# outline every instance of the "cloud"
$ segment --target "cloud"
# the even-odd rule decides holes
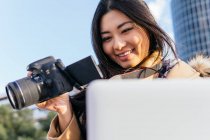
[[[161,19],[161,15],[162,16],[165,9],[167,5],[167,1],[165,0],[155,0],[147,2],[148,5],[152,13],[157,21],[159,21]]]
[[[170,2],[172,0],[145,0],[147,3],[154,17],[158,23],[169,36],[173,39],[174,39],[173,27],[171,15]]]

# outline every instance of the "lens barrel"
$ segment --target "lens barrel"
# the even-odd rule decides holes
[[[35,82],[34,80],[29,77],[25,77],[25,78],[20,79],[13,82],[10,82],[6,87],[6,92],[7,96],[9,99],[11,106],[15,109],[22,109],[24,107],[30,106],[30,105],[38,103],[40,98],[40,88],[41,90],[40,84]]]

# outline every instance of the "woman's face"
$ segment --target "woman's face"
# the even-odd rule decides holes
[[[146,30],[141,27],[135,25],[133,21],[125,15],[119,11],[115,10],[111,10],[106,14],[102,17],[100,28],[101,28],[101,33],[103,48],[103,50],[108,57],[109,57],[115,62],[124,68],[129,68],[137,66],[148,54],[149,52],[149,48],[150,44],[148,35],[146,31]]]

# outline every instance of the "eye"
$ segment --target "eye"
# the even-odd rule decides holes
[[[129,27],[131,28],[127,28],[121,31],[123,32],[120,33],[126,33],[130,31],[131,30],[133,30],[133,27]]]
[[[103,37],[102,40],[102,42],[107,42],[111,40],[111,37]]]

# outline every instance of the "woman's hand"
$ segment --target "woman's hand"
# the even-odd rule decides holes
[[[73,112],[71,103],[70,102],[68,93],[65,93],[59,96],[48,100],[40,103],[37,103],[36,106],[41,109],[53,111],[58,113],[58,119],[60,127],[61,132],[63,132],[66,128],[71,120],[73,116]],[[30,72],[26,75],[30,76],[31,74],[31,72]]]
[[[43,109],[44,109],[56,112],[61,115],[63,115],[67,113],[71,108],[70,101],[69,102],[69,97],[68,93],[64,93],[66,94],[63,94],[59,96],[48,100],[40,103],[36,104],[38,108]]]
[[[66,94],[63,94],[59,96],[48,100],[40,103],[36,104],[38,108],[43,109],[44,109],[57,112],[58,114],[58,119],[61,132],[65,132],[64,131],[67,127],[71,120],[73,116],[73,113],[71,104],[69,100],[69,96],[68,93],[64,93]]]

